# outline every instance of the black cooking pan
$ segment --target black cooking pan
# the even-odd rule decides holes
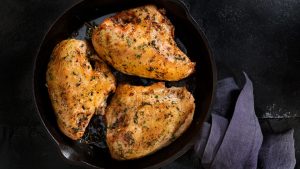
[[[45,37],[35,61],[34,78],[33,83],[36,106],[42,122],[57,145],[58,148],[67,161],[81,165],[99,168],[114,168],[118,169],[125,168],[157,168],[171,162],[186,152],[194,143],[195,139],[199,134],[202,125],[209,115],[209,111],[213,99],[214,89],[216,82],[216,71],[213,57],[204,34],[190,15],[188,9],[182,2],[173,0],[87,0],[77,4],[63,14],[52,26]],[[117,161],[112,159],[109,153],[102,144],[86,144],[81,141],[73,141],[60,132],[56,120],[47,91],[45,77],[48,62],[52,51],[55,45],[62,40],[72,37],[76,37],[80,39],[88,39],[88,36],[83,36],[82,32],[85,28],[88,34],[88,29],[85,25],[93,24],[92,20],[99,19],[95,21],[101,22],[102,16],[146,4],[154,4],[166,10],[167,16],[171,21],[175,27],[175,34],[177,43],[187,55],[197,64],[195,73],[190,77],[179,82],[168,82],[167,85],[171,86],[186,85],[193,94],[196,101],[196,109],[192,123],[185,133],[174,142],[168,146],[152,154],[140,159],[127,161]],[[114,71],[118,79],[130,83],[139,83],[143,82],[145,86],[156,81],[123,75]],[[95,126],[89,126],[89,128],[97,128],[97,124],[90,124]],[[92,130],[90,129],[84,134],[87,135]],[[97,123],[97,119],[93,119],[93,123]]]

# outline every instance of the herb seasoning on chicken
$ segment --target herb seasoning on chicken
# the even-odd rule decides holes
[[[106,100],[110,92],[114,91],[116,86],[115,78],[108,68],[106,64],[95,55],[92,54],[92,50],[85,41],[71,39],[60,42],[53,51],[51,59],[48,65],[48,69],[46,75],[46,79],[48,88],[48,92],[56,115],[59,128],[65,135],[74,140],[80,139],[83,135],[86,128],[92,116],[96,112],[103,114],[106,106]],[[88,59],[93,59],[95,62],[95,67],[93,68]]]
[[[113,159],[123,160],[139,158],[154,152],[163,147],[168,145],[183,133],[188,127],[192,120],[195,108],[194,98],[190,92],[189,93],[185,87],[176,87],[166,88],[164,83],[160,82],[149,86],[132,86],[128,84],[123,84],[118,86],[109,106],[107,107],[106,112],[107,129],[106,140]]]
[[[156,6],[150,5],[144,6],[124,11],[106,19],[93,31],[92,42],[95,49],[99,56],[105,60],[115,68],[123,73],[148,78],[170,81],[175,81],[180,80],[190,75],[194,71],[195,63],[190,61],[190,60],[178,47],[174,39],[174,27],[168,19],[163,13],[162,10],[158,10]]]

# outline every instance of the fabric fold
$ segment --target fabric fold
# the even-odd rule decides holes
[[[228,125],[228,121],[227,119],[223,117],[218,115],[212,114],[212,119],[211,132],[208,139],[201,161],[202,165],[206,168],[208,168],[214,159],[222,142],[224,135]]]
[[[279,134],[268,134],[264,136],[264,141],[260,151],[259,156],[260,168],[267,169],[294,169],[296,162],[294,145],[294,141],[293,136],[294,131],[295,130],[291,129],[287,131],[287,132]]]
[[[295,155],[286,150],[292,151],[294,147],[292,131],[288,133],[278,136],[267,136],[262,147],[263,136],[258,119],[255,114],[254,105],[253,86],[251,81],[244,72],[245,84],[240,90],[233,78],[227,78],[218,82],[216,92],[215,103],[212,109],[211,122],[206,122],[202,129],[204,133],[195,145],[194,150],[202,165],[206,169],[257,169],[258,161],[258,156],[262,164],[263,168],[277,168],[273,165],[270,165],[272,159],[277,159],[277,163],[290,163],[286,165],[276,164],[277,167],[286,168],[291,166],[295,166]],[[276,154],[280,154],[279,150],[285,152],[286,158],[278,156],[272,157]],[[277,151],[273,150],[272,146],[276,146]],[[279,140],[278,142],[274,140]]]

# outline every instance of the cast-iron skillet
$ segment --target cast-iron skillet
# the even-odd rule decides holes
[[[203,33],[190,15],[188,9],[182,2],[174,0],[86,0],[77,4],[63,14],[52,26],[45,37],[35,61],[34,77],[33,84],[36,106],[41,119],[44,125],[56,143],[61,153],[69,162],[81,165],[99,168],[115,168],[119,169],[124,168],[157,168],[171,162],[186,152],[193,144],[201,129],[203,123],[209,115],[210,107],[212,103],[216,81],[216,72],[214,60],[206,39]],[[167,85],[187,85],[189,90],[193,93],[196,101],[196,109],[192,123],[185,133],[174,142],[168,146],[152,154],[137,160],[123,161],[118,161],[111,159],[109,152],[107,150],[94,145],[86,144],[77,141],[73,141],[62,134],[58,128],[46,87],[45,75],[49,59],[54,46],[60,41],[74,36],[74,32],[83,27],[84,23],[95,19],[105,15],[145,4],[154,4],[166,10],[167,16],[171,21],[175,27],[175,34],[177,41],[184,45],[179,45],[196,64],[196,72],[190,77],[180,82],[172,83],[167,83]],[[130,77],[124,76],[128,83],[132,81],[139,81],[134,79],[139,77]],[[152,83],[152,80],[146,81],[146,83]]]

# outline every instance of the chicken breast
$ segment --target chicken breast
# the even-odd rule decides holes
[[[166,88],[163,82],[159,82],[147,87],[141,86],[132,86],[127,84],[118,86],[109,106],[107,107],[106,111],[107,130],[106,139],[111,155],[114,159],[121,160],[136,159],[152,153],[169,144],[181,135],[188,127],[192,121],[195,108],[194,98],[190,92],[189,93],[185,87],[176,87]]]
[[[46,75],[46,79],[48,88],[48,92],[55,112],[56,113],[58,125],[60,129],[65,135],[74,140],[80,139],[83,135],[86,128],[91,118],[95,112],[102,113],[103,115],[106,104],[106,100],[110,92],[114,91],[116,87],[116,82],[114,77],[105,63],[96,56],[92,54],[92,50],[85,41],[71,39],[60,42],[53,51]],[[95,67],[93,68],[88,59],[95,60]]]
[[[194,71],[195,63],[190,60],[177,46],[174,40],[174,27],[161,10],[158,10],[154,5],[148,5],[124,11],[106,19],[93,31],[92,40],[93,45],[99,56],[110,64],[116,69],[126,74],[139,76],[142,77],[170,81],[178,81],[190,75]]]

